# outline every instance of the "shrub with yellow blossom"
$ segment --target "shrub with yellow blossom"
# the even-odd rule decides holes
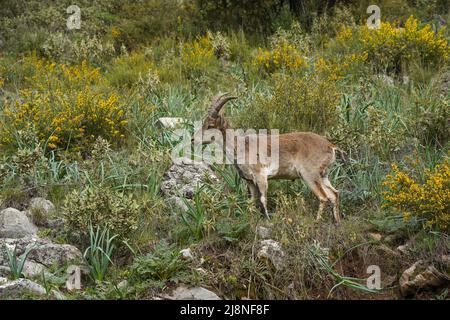
[[[343,56],[338,59],[326,59],[322,57],[319,57],[314,65],[315,71],[323,77],[331,81],[335,81],[343,79],[347,75],[351,74],[353,75],[357,75],[359,70],[361,70],[368,58],[368,54],[366,51],[361,53],[354,53],[348,54]]]
[[[184,43],[181,47],[181,59],[182,69],[188,77],[198,77],[204,74],[216,64],[217,60],[215,53],[215,49],[212,41],[209,34],[198,38],[191,42]]]
[[[259,48],[257,53],[253,60],[253,64],[259,68],[269,73],[272,73],[280,69],[284,69],[288,71],[295,71],[304,66],[305,62],[299,50],[293,45],[285,41],[284,42],[278,43],[275,46],[272,50],[264,50]]]
[[[385,203],[385,207],[391,207],[395,210],[403,214],[405,219],[408,220],[413,216],[425,220],[425,227],[435,227],[445,232],[450,232],[450,161],[446,158],[442,163],[438,164],[433,170],[426,170],[425,173],[426,178],[424,182],[420,182],[411,177],[406,173],[400,170],[397,165],[393,165],[393,174],[387,176],[383,184],[386,189],[383,193]]]
[[[448,62],[450,54],[450,48],[448,41],[445,37],[443,27],[437,34],[432,30],[430,25],[425,25],[424,27],[420,27],[417,19],[411,16],[407,21],[404,28],[396,28],[392,23],[381,23],[380,29],[370,29],[366,26],[361,29],[360,39],[363,45],[364,49],[368,51],[371,60],[381,67],[397,67],[403,62],[409,62],[415,59],[419,59],[425,63],[438,63],[442,61]]]
[[[376,29],[372,29],[366,26],[356,27],[343,27],[337,34],[334,44],[335,48],[342,49],[346,52],[366,52],[369,60],[375,68],[386,70],[395,70],[399,71],[403,64],[415,61],[419,61],[425,64],[431,64],[448,63],[450,55],[450,47],[448,41],[445,36],[445,28],[441,28],[437,33],[433,31],[430,25],[421,26],[418,20],[411,16],[406,22],[404,28],[398,28],[394,23],[386,22],[381,22],[380,28]]]
[[[25,78],[25,86],[19,89],[19,97],[7,101],[1,113],[0,124],[0,144],[5,146],[15,143],[14,136],[16,132],[34,130],[40,143],[46,144],[49,149],[66,148],[82,149],[87,146],[99,136],[114,141],[124,138],[126,125],[125,112],[120,103],[118,94],[114,92],[102,92],[101,80],[99,69],[90,67],[85,61],[81,65],[69,66],[47,62],[34,57],[24,58],[24,63],[29,70],[30,76]]]

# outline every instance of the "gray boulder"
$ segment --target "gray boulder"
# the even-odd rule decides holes
[[[218,182],[219,180],[208,164],[201,162],[195,162],[187,158],[183,158],[174,163],[164,175],[161,185],[161,191],[167,198],[170,206],[186,211],[187,207],[180,197],[183,197],[187,199],[192,199],[197,189],[204,185],[206,181]]]
[[[47,267],[54,265],[63,265],[71,263],[79,263],[82,259],[82,255],[80,251],[75,247],[71,245],[65,244],[60,244],[49,243],[36,247],[32,250],[29,255],[29,259],[37,262]]]
[[[0,299],[4,299],[19,298],[26,294],[36,295],[41,296],[46,294],[46,291],[44,287],[30,280],[26,279],[19,279],[0,285]]]
[[[37,232],[37,228],[28,218],[25,213],[13,208],[8,208],[0,211],[0,238],[15,238],[13,239],[21,238],[29,236],[35,236]]]
[[[11,249],[16,248],[16,252],[17,256],[22,255],[26,249],[32,247],[27,258],[27,261],[32,261],[45,267],[49,267],[55,265],[61,266],[72,263],[76,264],[82,261],[82,254],[76,247],[66,244],[56,244],[49,241],[49,240],[32,237],[25,237],[27,238],[15,239],[0,239],[0,248],[6,246]],[[6,265],[6,256],[4,250],[0,250],[0,265]]]

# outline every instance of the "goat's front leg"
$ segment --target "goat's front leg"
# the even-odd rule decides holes
[[[256,177],[255,180],[255,184],[257,188],[259,195],[258,194],[262,212],[268,219],[270,218],[268,213],[267,204],[267,196],[268,184],[268,180],[267,176],[259,175],[261,176]]]

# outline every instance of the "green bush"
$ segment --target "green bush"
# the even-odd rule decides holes
[[[155,246],[154,251],[146,255],[138,256],[136,257],[132,266],[132,280],[136,282],[144,280],[164,281],[176,281],[186,275],[186,263],[181,260],[179,251],[174,247],[169,245],[166,241],[162,240]]]
[[[80,233],[84,236],[88,234],[90,223],[94,228],[103,227],[108,227],[112,234],[116,234],[122,239],[127,239],[138,228],[139,204],[129,196],[111,190],[106,188],[96,187],[90,187],[81,192],[76,190],[68,194],[63,204],[63,214],[67,221],[66,225],[69,231]]]
[[[257,129],[278,129],[282,132],[303,131],[312,131],[318,133],[322,133],[329,129],[336,123],[338,114],[337,106],[339,103],[341,94],[335,82],[322,79],[313,75],[308,75],[304,77],[279,75],[275,77],[274,91],[272,95],[261,95],[246,109],[241,114],[239,121],[243,127],[251,127]]]

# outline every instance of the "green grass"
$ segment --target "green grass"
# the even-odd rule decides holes
[[[94,4],[83,3],[87,10],[86,23],[78,34],[67,34],[67,49],[56,46],[44,54],[43,45],[55,32],[64,32],[64,11],[58,12],[62,2],[34,1],[31,7],[12,1],[0,9],[0,28],[5,31],[5,44],[0,59],[0,123],[4,118],[5,105],[21,99],[23,89],[37,90],[47,83],[29,83],[34,67],[25,63],[22,57],[34,54],[51,62],[76,65],[84,58],[99,68],[100,82],[89,88],[99,93],[114,92],[119,97],[127,122],[123,142],[107,141],[111,148],[102,149],[99,140],[82,150],[49,150],[47,138],[35,137],[33,126],[13,133],[9,142],[0,146],[0,209],[12,206],[24,211],[33,196],[47,197],[55,203],[57,216],[68,194],[92,187],[132,197],[139,207],[138,228],[127,240],[130,250],[118,245],[116,237],[104,229],[79,230],[89,234],[89,244],[83,248],[93,281],[74,298],[148,298],[175,282],[202,283],[228,298],[279,299],[292,298],[360,298],[397,297],[393,291],[373,292],[364,286],[365,263],[381,261],[384,273],[397,275],[413,262],[414,256],[384,258],[378,251],[380,244],[365,245],[368,231],[397,235],[400,241],[416,243],[419,257],[431,248],[438,251],[432,236],[422,230],[417,220],[404,221],[401,216],[383,207],[382,183],[394,163],[419,178],[449,155],[448,120],[449,91],[441,91],[449,71],[448,61],[439,66],[418,62],[400,66],[401,72],[393,71],[391,85],[379,77],[383,67],[370,62],[353,65],[341,80],[332,80],[316,71],[315,63],[321,58],[341,62],[347,54],[360,52],[356,44],[343,48],[336,44],[335,33],[351,21],[364,25],[367,14],[365,2],[330,8],[320,13],[321,1],[305,3],[305,10],[297,16],[285,7],[271,19],[258,20],[259,13],[234,6],[227,11],[246,15],[238,26],[231,17],[223,16],[228,23],[219,25],[204,11],[187,12],[173,1],[145,0],[140,11],[135,6],[102,0]],[[319,203],[302,181],[270,181],[268,200],[273,219],[264,221],[248,195],[246,184],[232,166],[213,166],[221,182],[207,182],[187,204],[187,212],[172,211],[160,192],[161,180],[171,164],[170,153],[176,142],[172,137],[173,131],[155,127],[159,117],[184,117],[191,132],[193,122],[203,119],[211,98],[219,91],[232,93],[240,98],[225,106],[224,113],[234,127],[245,129],[275,126],[284,131],[313,129],[321,132],[349,155],[349,163],[338,159],[329,171],[330,180],[341,192],[341,209],[346,215],[341,227],[332,226],[330,209],[320,223],[313,220]],[[253,64],[258,48],[271,50],[271,42],[285,40],[296,46],[309,65],[300,72],[284,69],[272,74],[263,73]],[[229,47],[229,57],[207,57],[200,66],[181,58],[181,48],[204,36],[207,30],[220,31]],[[258,240],[254,230],[261,224],[271,227],[271,237],[282,244],[285,255],[287,269],[275,272],[256,258]],[[438,5],[399,0],[394,3],[383,1],[388,21],[407,18],[411,14],[423,19],[429,11],[449,18],[448,9]],[[116,51],[110,56],[97,47],[76,58],[68,48],[81,48],[79,40],[91,41],[94,34],[105,47],[110,42]],[[203,262],[191,267],[180,259],[178,252],[182,245],[194,248]],[[329,90],[305,97],[312,83],[331,86],[338,94],[336,99],[327,101]],[[65,230],[60,233],[40,231],[54,241],[80,243],[71,238],[71,231]],[[16,276],[21,276],[25,256],[17,257],[10,251],[7,255]],[[56,10],[61,17],[50,30],[44,21],[48,10]],[[288,95],[276,89],[281,85],[291,89],[294,83],[302,83],[304,89]],[[131,275],[131,288],[122,291],[117,284]],[[169,12],[165,17],[151,18],[144,14],[155,10]],[[63,282],[42,279],[49,287],[62,290]],[[315,240],[329,250],[327,256],[313,245]],[[307,103],[310,113],[294,113],[292,107],[304,108]],[[336,107],[334,117],[322,117],[328,109]],[[204,268],[207,273],[200,276],[190,268]],[[150,68],[154,78],[142,82]],[[9,14],[20,9],[25,19]],[[409,76],[409,83],[403,83],[403,76]],[[253,27],[264,23],[260,31]]]

